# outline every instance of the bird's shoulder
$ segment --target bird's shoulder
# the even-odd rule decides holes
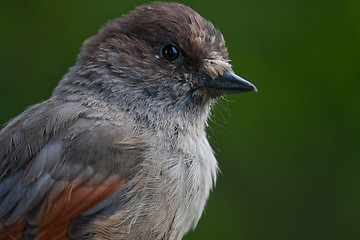
[[[27,168],[34,160],[43,161],[49,164],[51,158],[59,158],[53,161],[63,160],[68,163],[82,163],[92,165],[100,170],[115,170],[113,164],[125,166],[128,158],[138,158],[133,156],[141,146],[140,140],[135,135],[134,126],[132,126],[131,121],[115,121],[112,119],[107,119],[101,111],[97,111],[93,109],[74,102],[45,101],[45,102],[32,106],[10,122],[0,133],[0,158],[1,162],[0,173],[0,180],[18,169]],[[117,169],[124,172],[125,168]],[[53,153],[53,157],[48,155]]]

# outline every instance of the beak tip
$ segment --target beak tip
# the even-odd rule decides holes
[[[254,92],[258,92],[258,89],[253,85],[252,84],[253,90]]]
[[[244,92],[251,91],[258,92],[258,90],[255,86],[255,85],[248,81],[240,77],[234,73],[230,71],[225,71],[222,77],[224,81],[225,81],[231,84],[228,84],[236,91],[230,91],[233,93],[240,92]]]

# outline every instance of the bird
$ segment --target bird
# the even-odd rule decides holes
[[[95,34],[84,42],[75,64],[63,77],[49,99],[28,108],[8,123],[0,132],[0,239],[66,240],[71,239],[169,239],[174,240],[181,239],[190,229],[194,229],[202,214],[204,207],[215,182],[218,169],[217,161],[207,138],[206,130],[211,109],[224,94],[257,91],[254,85],[235,74],[232,68],[223,36],[219,30],[189,7],[177,3],[156,2],[136,8],[127,14],[110,21]]]

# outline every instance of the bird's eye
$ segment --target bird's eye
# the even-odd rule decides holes
[[[180,52],[176,46],[172,45],[165,45],[162,49],[161,54],[162,52],[162,57],[167,60],[167,61],[172,62],[178,59],[180,55]]]

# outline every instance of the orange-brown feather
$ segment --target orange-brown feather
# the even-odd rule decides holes
[[[50,239],[55,240],[70,240],[68,233],[68,227],[71,221],[85,211],[98,203],[114,192],[124,183],[125,179],[120,179],[116,177],[112,177],[104,180],[99,183],[90,185],[82,182],[75,181],[67,183],[61,191],[54,189],[46,198],[39,212],[35,221],[35,224],[38,228],[36,240],[46,240]],[[0,239],[9,239],[20,240],[26,227],[26,220],[23,218],[10,226],[6,226],[0,233]]]
[[[104,199],[118,189],[123,184],[124,180],[115,178],[109,178],[104,181],[96,185],[88,185],[80,183],[72,182],[67,185],[62,192],[55,197],[55,201],[45,201],[44,205],[41,209],[37,218],[39,230],[36,240],[59,239],[71,239],[67,236],[67,232],[69,224],[74,218]],[[51,197],[47,198],[51,200]]]
[[[15,222],[15,223],[8,226],[1,231],[0,232],[0,239],[19,240],[21,239],[23,232],[26,226],[26,222],[24,218],[22,218]]]

